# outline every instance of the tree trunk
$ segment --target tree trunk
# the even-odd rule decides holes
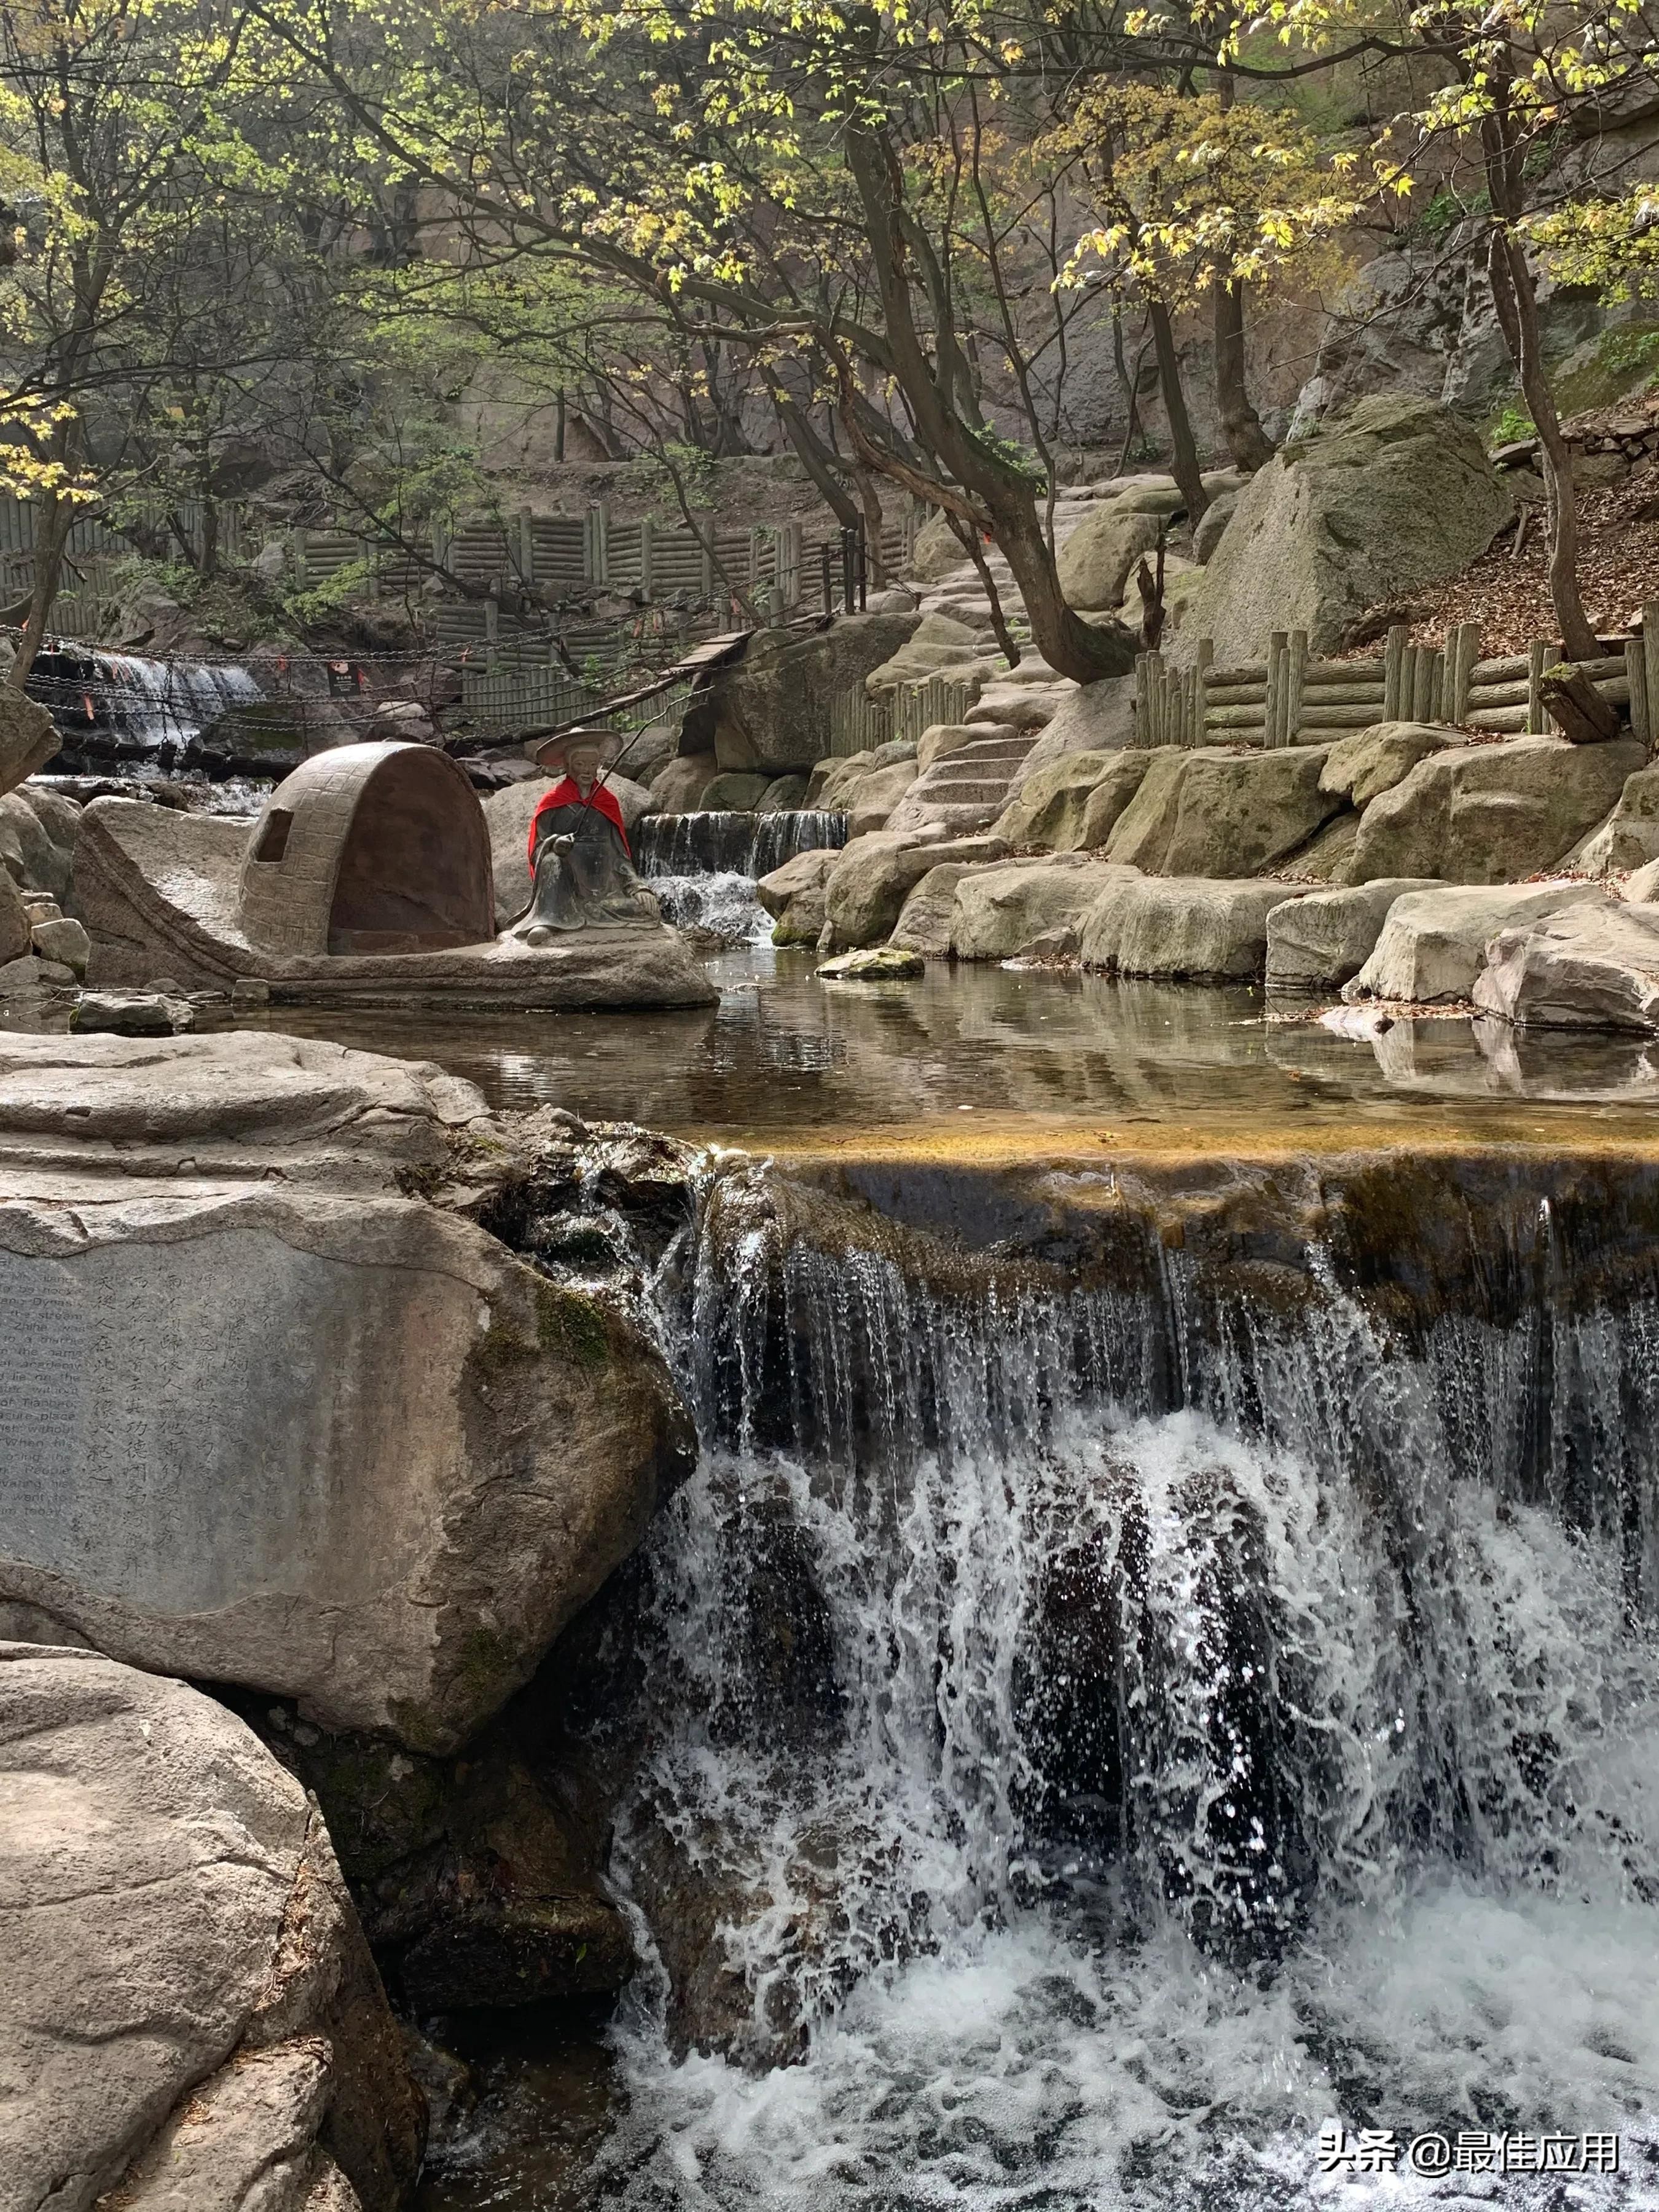
[[[1121,624],[1087,623],[1066,601],[1058,580],[1055,562],[1032,500],[1021,502],[987,496],[994,537],[1008,562],[1022,598],[1037,653],[1054,671],[1083,684],[1128,673],[1133,667],[1137,645],[1133,635]]]
[[[1244,295],[1243,283],[1217,280],[1213,287],[1215,380],[1218,419],[1232,459],[1240,468],[1255,471],[1272,458],[1274,449],[1264,431],[1248,392],[1244,337]]]
[[[1171,438],[1173,474],[1186,507],[1188,528],[1195,529],[1207,505],[1195,443],[1186,404],[1171,323],[1167,307],[1154,300],[1149,306],[1161,391]]]
[[[1596,658],[1600,649],[1584,612],[1577,578],[1578,534],[1572,464],[1541,357],[1535,286],[1522,249],[1507,229],[1493,228],[1488,263],[1499,321],[1516,367],[1524,398],[1539,436],[1547,501],[1551,540],[1548,571],[1552,600],[1566,659],[1576,661]]]
[[[829,450],[801,411],[794,400],[775,386],[772,392],[775,408],[787,438],[820,495],[843,528],[856,528],[860,519],[860,508],[848,492]]]
[[[66,495],[48,493],[36,532],[34,550],[34,578],[27,616],[12,666],[6,680],[9,687],[21,691],[44,639],[48,617],[58,587],[68,538],[75,514],[74,502]]]
[[[883,516],[875,476],[868,468],[861,468],[855,473],[862,507],[866,555],[866,574],[870,588],[884,589],[887,581],[881,543]]]

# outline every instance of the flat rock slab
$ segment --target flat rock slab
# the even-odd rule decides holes
[[[531,1674],[554,1638],[637,1543],[684,1448],[679,1404],[658,1354],[611,1309],[545,1281],[473,1222],[398,1192],[398,1180],[417,1188],[443,1146],[430,1073],[356,1054],[332,1092],[312,1071],[255,1068],[245,1097],[235,1080],[245,1051],[216,1070],[216,1054],[251,1040],[9,1039],[0,1063],[0,1340],[7,1347],[7,1388],[0,1401],[0,1597],[28,1605],[133,1664],[289,1694],[328,1725],[397,1734],[416,1748],[447,1750],[463,1740]],[[219,1113],[230,1133],[222,1164],[204,1165],[191,1133]],[[293,1177],[272,1121],[304,1139]],[[386,1111],[362,1105],[376,1068]]]
[[[229,1711],[182,1683],[138,1673],[94,1653],[0,1643],[0,2046],[5,2052],[5,2126],[0,2130],[0,2203],[82,2212],[118,2185],[136,2212],[194,2212],[255,2201],[249,2190],[264,2178],[259,2203],[305,2205],[326,2184],[337,2205],[391,2212],[413,2180],[423,2136],[421,2102],[407,2076],[401,2045],[320,1821],[301,1786]]]
[[[1080,933],[1080,955],[1085,966],[1133,976],[1186,978],[1196,981],[1248,980],[1263,974],[1266,963],[1268,915],[1294,894],[1282,884],[1193,878],[1143,878],[1129,875],[1109,885],[1085,915]]]
[[[1585,901],[1536,920],[1530,926],[1501,930],[1491,945],[1487,964],[1473,988],[1475,1002],[1483,1010],[1522,1027],[1659,1033],[1659,907]]]
[[[1413,1004],[1468,1001],[1486,961],[1487,944],[1500,933],[1583,902],[1607,904],[1606,894],[1595,885],[1559,881],[1552,884],[1447,888],[1410,892],[1392,901],[1374,950],[1342,994],[1350,1001],[1370,998]]]

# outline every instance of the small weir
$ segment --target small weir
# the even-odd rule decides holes
[[[657,1521],[630,1625],[637,1687],[608,1729],[642,1748],[617,1812],[611,1870],[647,1958],[610,2032],[624,2097],[580,2188],[588,2204],[883,2211],[1316,2207],[1333,2186],[1316,2154],[1323,2125],[1480,2146],[1553,2134],[1577,2145],[1573,2205],[1645,2204],[1659,2080],[1659,1272],[1632,1243],[1597,1253],[1594,1191],[1565,1210],[1522,1192],[1422,1224],[1426,1244],[1462,1255],[1437,1284],[1394,1279],[1380,1216],[1300,1245],[1258,1210],[1255,1239],[1276,1261],[1241,1267],[1225,1236],[1198,1251],[1147,1218],[1054,1218],[1023,1258],[993,1220],[979,1251],[726,1156],[657,1274],[662,1337],[699,1419],[702,1464]],[[1345,2204],[1437,2193],[1403,2169],[1345,2174]],[[1538,2172],[1485,2167],[1482,2202],[1542,2205]],[[486,2100],[454,2171],[526,2124]],[[1622,2129],[1621,2172],[1583,2168],[1582,2141]]]
[[[665,919],[678,927],[698,931],[727,946],[769,944],[772,924],[756,896],[756,881],[804,851],[839,848],[846,842],[848,818],[844,813],[798,809],[763,814],[715,811],[644,817],[635,831],[635,856],[641,873],[650,883]]]
[[[640,871],[647,877],[734,874],[757,879],[807,850],[840,848],[847,842],[848,818],[844,813],[798,809],[763,814],[715,811],[647,817],[639,825],[635,839]]]

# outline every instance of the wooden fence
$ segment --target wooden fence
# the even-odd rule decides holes
[[[618,523],[604,501],[583,516],[538,516],[525,509],[515,517],[434,529],[431,562],[465,582],[487,588],[498,581],[520,589],[579,595],[596,589],[641,592],[648,604],[676,599],[700,606],[737,599],[760,614],[776,616],[823,597],[826,552],[834,588],[841,588],[840,532],[823,524],[809,526],[798,519],[741,532],[664,527],[650,517]],[[374,539],[341,531],[300,531],[289,539],[303,587],[314,589],[349,566],[362,567],[367,594],[381,598],[415,595],[434,574],[424,561],[380,546]],[[882,556],[890,574],[902,571],[913,550],[919,520],[913,507],[882,529]]]
[[[1381,659],[1320,660],[1310,658],[1305,631],[1275,632],[1268,640],[1266,659],[1231,668],[1215,667],[1212,641],[1200,638],[1193,666],[1171,670],[1157,652],[1139,655],[1135,669],[1135,720],[1138,737],[1146,744],[1255,744],[1267,748],[1330,740],[1382,720],[1433,721],[1502,733],[1543,732],[1554,726],[1540,693],[1545,671],[1561,658],[1559,644],[1537,640],[1522,653],[1481,659],[1478,623],[1456,625],[1441,647],[1413,646],[1404,624],[1389,630]],[[1651,744],[1659,734],[1659,603],[1650,603],[1630,634],[1601,639],[1602,654],[1579,667],[1606,702],[1627,714],[1633,733]]]
[[[922,684],[902,686],[873,698],[861,687],[835,696],[830,703],[830,756],[842,758],[899,739],[915,745],[925,730],[937,725],[961,723],[976,696],[973,686],[936,676]]]

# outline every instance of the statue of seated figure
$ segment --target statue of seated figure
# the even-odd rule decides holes
[[[592,927],[650,928],[660,923],[656,903],[635,872],[623,812],[616,795],[602,780],[602,771],[615,759],[623,742],[616,732],[579,728],[528,749],[538,766],[564,773],[538,803],[529,830],[529,855],[532,882],[532,903],[506,934],[531,945],[548,944],[556,933]]]

